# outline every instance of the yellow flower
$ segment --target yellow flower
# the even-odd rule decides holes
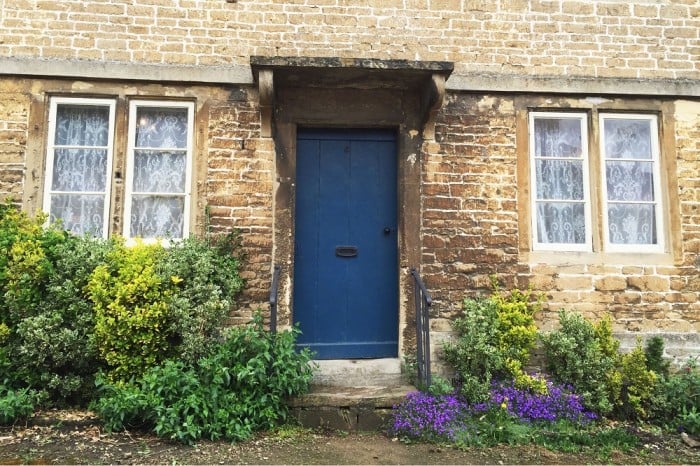
[[[507,409],[507,404],[504,400],[504,402],[502,402],[500,406],[502,407],[500,408],[504,410]]]
[[[182,282],[183,280],[183,279],[177,276],[174,275],[170,277],[172,282],[176,285]]]

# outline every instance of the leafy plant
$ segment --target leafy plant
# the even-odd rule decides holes
[[[91,398],[95,374],[100,367],[95,346],[94,331],[95,322],[92,304],[84,290],[93,269],[104,262],[107,254],[114,245],[111,241],[86,237],[71,236],[55,247],[52,260],[54,272],[47,278],[44,292],[37,309],[16,325],[17,338],[12,351],[15,365],[23,380],[28,386],[41,387],[49,392],[51,400],[59,404],[81,404]]]
[[[515,379],[518,386],[543,392],[546,388],[543,379],[526,374],[523,369],[527,363],[537,338],[537,329],[534,323],[534,313],[540,308],[540,301],[532,299],[531,293],[515,290],[508,293],[500,292],[494,279],[495,293],[490,298],[465,299],[463,303],[463,314],[452,323],[459,337],[455,343],[449,342],[445,345],[445,359],[459,374],[462,394],[470,401],[485,401],[488,397],[488,392],[492,378],[508,376]]]
[[[175,355],[191,363],[211,353],[212,344],[220,341],[221,324],[242,284],[239,272],[239,239],[236,234],[209,237],[205,240],[190,238],[165,249],[156,245],[127,248],[120,239],[106,240],[69,234],[56,225],[45,227],[46,216],[30,217],[11,204],[0,205],[0,293],[4,298],[0,303],[0,378],[13,388],[39,388],[48,394],[48,405],[84,404],[92,399],[95,373],[104,368],[113,380],[126,381],[143,373],[148,367]]]
[[[503,371],[504,364],[503,355],[499,350],[498,343],[498,303],[491,299],[483,298],[479,299],[465,299],[463,303],[463,315],[455,319],[452,325],[458,336],[458,340],[454,343],[446,342],[444,349],[445,360],[458,372],[460,382],[460,393],[468,400],[474,402],[484,401],[488,399],[488,391],[493,377]]]
[[[664,377],[668,376],[670,367],[670,362],[665,359],[663,355],[664,353],[664,342],[663,338],[657,335],[652,337],[648,340],[644,349],[647,366],[648,369],[653,371],[660,376]]]
[[[650,420],[658,424],[664,425],[670,428],[684,430],[697,434],[699,431],[692,432],[688,429],[697,429],[697,425],[693,422],[700,402],[700,369],[695,358],[690,358],[676,371],[670,371],[667,376],[661,376],[654,388],[650,403],[649,416]]]
[[[285,420],[287,415],[286,398],[307,391],[313,370],[309,363],[311,356],[307,350],[295,352],[294,342],[299,330],[292,330],[271,335],[264,330],[261,313],[257,313],[251,325],[232,328],[225,341],[217,345],[212,354],[202,358],[194,364],[180,361],[166,361],[149,369],[142,377],[132,382],[115,384],[108,381],[103,381],[101,398],[93,405],[109,430],[117,430],[136,425],[151,428],[160,436],[190,444],[200,438],[236,440],[248,438],[254,431],[273,427],[277,422]]]
[[[96,354],[91,343],[93,326],[91,305],[82,290],[93,267],[104,259],[104,250],[109,248],[108,242],[73,236],[55,227],[44,228],[45,216],[31,218],[14,207],[5,205],[0,210],[0,249],[5,253],[0,261],[0,290],[5,298],[0,305],[0,324],[4,329],[0,344],[0,375],[13,387],[35,387],[47,392],[49,401],[57,404],[80,403],[87,397],[92,385],[92,375],[97,369]]]
[[[210,238],[207,241],[192,237],[186,239],[173,245],[163,254],[155,265],[155,271],[164,283],[172,283],[173,291],[169,304],[169,312],[172,323],[171,329],[176,341],[178,354],[183,361],[192,363],[209,352],[211,348],[220,338],[221,323],[233,304],[236,294],[241,290],[243,283],[239,273],[240,263],[240,242],[237,233]]]
[[[638,418],[643,419],[648,416],[648,410],[657,380],[657,374],[647,368],[647,362],[645,353],[639,341],[637,346],[630,352],[621,356],[620,367],[620,371],[622,379],[622,385],[618,404],[617,417],[632,419]]]
[[[615,343],[609,339],[606,324],[596,327],[578,314],[561,310],[559,314],[560,330],[541,335],[546,361],[547,370],[555,382],[572,385],[576,393],[580,394],[587,408],[603,415],[610,413],[614,406],[614,401],[619,394],[620,377],[615,378],[617,359]]]
[[[428,388],[428,392],[434,395],[445,395],[449,394],[454,393],[455,390],[450,381],[438,375],[433,375],[431,378],[431,384]]]
[[[609,461],[614,450],[626,452],[632,451],[639,443],[639,438],[627,429],[620,427],[611,427],[603,425],[591,424],[583,428],[578,424],[567,421],[559,421],[548,426],[540,426],[533,434],[533,443],[554,450],[572,453],[590,451],[594,456],[602,461]]]
[[[0,384],[0,425],[9,425],[14,423],[19,420],[29,417],[34,412],[35,406],[42,400],[42,394],[37,391],[25,388],[16,390],[8,388],[4,385]]]
[[[155,263],[165,252],[162,246],[139,244],[128,248],[121,242],[107,255],[107,263],[99,266],[92,272],[87,289],[95,311],[95,336],[99,353],[108,366],[108,376],[114,380],[126,381],[133,377],[138,377],[147,369],[174,355],[175,349],[171,342],[173,334],[169,324],[169,305],[173,294],[171,286],[155,272]],[[179,278],[171,276],[171,281],[176,282]]]

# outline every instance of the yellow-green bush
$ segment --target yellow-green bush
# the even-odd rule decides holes
[[[94,306],[95,318],[95,336],[99,354],[107,362],[110,379],[125,381],[140,375],[147,369],[174,355],[175,348],[170,343],[173,335],[169,325],[169,306],[173,293],[173,286],[179,279],[173,276],[169,284],[155,272],[155,264],[164,253],[164,248],[159,245],[138,244],[128,248],[121,242],[107,255],[107,263],[97,267],[91,275],[87,289]]]
[[[629,418],[637,418],[644,419],[648,417],[648,409],[651,402],[655,387],[658,378],[655,372],[648,369],[646,356],[640,340],[637,345],[631,352],[622,355],[620,361],[621,385],[620,395],[617,401],[617,405],[621,411],[620,417]]]
[[[619,353],[619,341],[613,337],[611,319],[607,316],[597,323],[592,323],[578,314],[560,311],[560,330],[542,335],[548,371],[557,382],[571,384],[582,397],[586,407],[600,414],[625,419],[646,418],[657,381],[657,375],[648,368],[645,354],[640,342],[632,352],[623,355]]]
[[[493,298],[497,306],[498,332],[498,343],[499,349],[504,356],[504,366],[506,370],[514,380],[517,388],[529,388],[541,393],[546,392],[546,385],[543,379],[529,375],[523,369],[529,360],[531,352],[536,343],[538,331],[534,319],[534,315],[541,307],[541,297],[534,299],[530,290],[524,291],[515,289],[508,293],[501,292],[494,281],[495,292]]]
[[[461,392],[469,401],[486,401],[492,377],[511,377],[519,388],[528,388],[543,393],[547,388],[543,379],[526,374],[523,369],[527,363],[537,338],[537,329],[534,322],[534,314],[540,307],[540,301],[533,298],[530,291],[513,290],[509,293],[500,292],[494,280],[495,293],[488,298],[466,299],[463,304],[463,315],[453,321],[453,327],[458,335],[457,341],[445,343],[445,359],[457,372],[461,381]]]

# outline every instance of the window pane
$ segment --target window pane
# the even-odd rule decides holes
[[[546,200],[583,200],[584,196],[583,167],[582,161],[578,160],[558,160],[536,159],[536,179],[537,199]]]
[[[534,123],[534,127],[535,157],[582,157],[582,145],[581,124],[579,118],[535,118]]]
[[[152,148],[185,149],[187,146],[188,124],[188,108],[170,108],[138,107],[137,111],[136,132],[136,137],[135,146]]]
[[[654,206],[650,204],[626,204],[617,203],[608,205],[608,218],[609,242],[613,244],[656,244],[657,240],[655,212]]]
[[[642,159],[652,159],[651,124],[651,120],[627,119],[618,119],[608,118],[604,120],[605,154],[605,158]]]
[[[185,193],[186,179],[186,153],[173,151],[165,152],[159,151],[137,150],[134,156],[134,182],[133,191],[138,192],[181,193]]]
[[[105,192],[107,171],[107,149],[56,149],[54,153],[54,160],[51,189],[55,191],[72,191]]]
[[[609,201],[654,201],[653,166],[653,162],[606,161],[606,165],[607,193]]]
[[[63,228],[74,233],[79,235],[86,234],[91,234],[95,236],[103,236],[104,204],[104,196],[100,195],[54,195],[51,197],[50,216],[50,221],[54,222],[61,219]]]
[[[586,243],[584,203],[546,202],[537,202],[537,235],[539,243],[549,243],[582,244]]]
[[[59,104],[57,107],[56,118],[55,145],[62,145],[85,146],[100,146],[104,147],[108,145],[109,135],[109,107],[97,106]]]
[[[146,196],[135,195],[132,199],[130,237],[153,238],[183,238],[184,213],[184,197]]]

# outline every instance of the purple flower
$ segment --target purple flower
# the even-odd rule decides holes
[[[584,408],[580,397],[571,391],[569,387],[556,385],[547,380],[547,394],[536,393],[530,390],[516,388],[513,382],[493,383],[489,402],[469,404],[456,394],[442,395],[434,395],[422,392],[410,392],[403,401],[394,407],[393,420],[388,430],[390,435],[405,438],[432,441],[454,441],[478,430],[478,423],[487,413],[505,413],[527,423],[536,422],[553,422],[565,420],[584,425],[598,417]]]
[[[525,389],[517,389],[512,382],[506,383],[493,383],[491,390],[491,398],[490,402],[494,405],[499,406],[505,401],[507,405],[507,409],[510,414],[526,422],[541,421],[551,421],[566,420],[578,423],[584,424],[598,417],[584,408],[580,397],[565,387],[556,385],[547,380],[547,389],[546,394],[541,394]]]
[[[456,433],[465,428],[465,415],[468,411],[468,405],[454,394],[438,396],[421,392],[413,392],[408,394],[402,402],[394,407],[393,422],[389,429],[389,434],[402,437],[437,441],[441,440],[454,441]]]

